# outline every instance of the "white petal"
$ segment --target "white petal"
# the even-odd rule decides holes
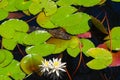
[[[56,71],[57,76],[59,77],[59,71]]]
[[[60,68],[58,69],[64,72],[66,72],[65,69]]]
[[[61,58],[57,61],[61,62]]]

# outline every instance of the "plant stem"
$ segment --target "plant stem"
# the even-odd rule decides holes
[[[112,53],[112,42],[111,37],[110,26],[109,21],[107,15],[107,13],[105,13],[107,24],[109,36],[110,42],[110,50]]]
[[[105,15],[101,22],[102,23],[105,21],[106,17]]]
[[[20,48],[18,44],[17,47],[20,53],[24,56],[25,56],[23,52]]]
[[[75,75],[80,66],[80,65],[82,58],[82,53],[80,53],[78,64],[74,72],[73,71],[73,75]]]
[[[68,76],[69,80],[73,80],[72,79],[66,67],[65,69]]]
[[[73,73],[73,77],[75,75],[80,66],[82,58],[82,44],[80,42],[80,54],[78,64],[74,72]]]
[[[27,23],[35,19],[37,16],[34,16],[34,17],[26,21]]]

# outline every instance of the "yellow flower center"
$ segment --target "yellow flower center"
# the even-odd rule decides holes
[[[55,67],[59,67],[60,63],[56,61],[53,63],[54,68]]]
[[[49,66],[49,62],[47,61],[45,61],[45,66]]]

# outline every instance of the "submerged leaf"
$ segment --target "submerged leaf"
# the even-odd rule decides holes
[[[21,60],[20,64],[22,69],[26,74],[30,74],[34,72],[38,72],[40,69],[38,65],[39,65],[43,62],[40,62],[44,60],[43,59],[39,54],[29,54],[27,55]]]
[[[112,55],[109,51],[102,48],[93,48],[89,49],[86,53],[89,58],[90,55],[93,59],[94,57],[94,59],[88,62],[87,65],[89,68],[97,70],[103,69],[109,66],[112,62]]]
[[[103,33],[105,34],[109,34],[108,33],[103,24],[96,18],[92,17],[91,19],[93,24],[95,25],[95,27]]]
[[[120,66],[120,52],[115,52],[117,53],[112,53],[112,57],[113,59],[111,65],[110,63],[110,67],[116,67]]]

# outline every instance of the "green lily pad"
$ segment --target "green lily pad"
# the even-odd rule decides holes
[[[11,80],[8,76],[4,75],[0,75],[0,79],[3,80]]]
[[[15,32],[11,27],[7,26],[5,27],[3,23],[1,26],[0,24],[0,35],[4,38],[9,39],[13,38],[13,37],[15,33]]]
[[[30,13],[32,13],[34,15],[38,14],[39,12],[43,10],[45,12],[46,16],[49,16],[53,14],[57,11],[57,6],[55,2],[51,0],[44,0],[36,1],[38,0],[34,1],[34,0],[33,1],[29,8]]]
[[[89,56],[87,57],[91,56],[93,59],[94,57],[94,59],[88,62],[87,65],[89,68],[97,70],[103,69],[109,66],[112,62],[112,56],[111,52],[108,51],[108,50],[101,48],[92,48],[90,49],[85,53]]]
[[[19,62],[15,60],[13,60],[9,65],[3,68],[1,68],[0,73],[0,75],[10,76],[11,77],[15,80],[21,80],[25,77],[25,73],[23,72],[22,71],[20,67]],[[6,79],[5,80],[8,78],[6,77]],[[10,80],[11,80],[12,79],[10,79]],[[8,80],[9,80],[9,79],[8,79]]]
[[[31,6],[32,1],[30,0],[26,1],[22,0],[17,0],[16,3],[16,5],[15,5],[18,10],[25,10],[29,9],[30,4]]]
[[[56,45],[55,46],[55,52],[54,50],[53,54],[57,54],[62,52],[68,48],[68,54],[69,54],[74,57],[77,56],[78,52],[80,52],[80,50],[78,50],[80,44],[78,43],[80,43],[79,39],[75,36],[72,36],[70,40],[66,40],[54,38],[50,38],[47,42],[47,43],[52,44]],[[76,51],[77,49],[76,54],[75,54],[71,52],[75,52],[75,49]]]
[[[6,18],[7,18],[8,14],[8,12],[2,9],[0,9],[0,20],[2,20]]]
[[[43,59],[39,54],[30,54],[26,55],[21,61],[20,64],[22,69],[26,74],[30,74],[34,72],[38,72],[40,69],[38,65],[41,65],[42,62],[40,62],[44,60]]]
[[[90,1],[86,0],[77,0],[74,2],[78,5],[81,5],[85,7],[89,7],[97,5],[102,1],[100,0],[88,0]]]
[[[41,27],[46,28],[55,28],[58,27],[54,25],[50,20],[50,16],[46,16],[44,12],[41,12],[37,17],[37,22]]]
[[[14,38],[12,39],[16,40],[14,41],[20,44],[23,44],[23,41],[25,37],[26,36],[29,34],[22,32],[15,32]]]
[[[12,59],[13,61],[13,56],[11,52],[7,51],[8,50],[1,49],[0,52],[4,54],[5,54],[5,59],[0,65],[0,67],[4,67],[8,65],[10,62],[11,64]]]
[[[63,26],[65,19],[66,18],[70,16],[68,15],[70,15],[76,11],[77,11],[77,9],[71,6],[63,6],[59,8],[58,9],[57,11],[53,16],[52,15],[50,20],[57,26]]]
[[[120,2],[120,0],[111,0],[114,2]]]
[[[81,12],[71,15],[71,18],[70,16],[67,18],[63,20],[66,20],[63,26],[63,27],[68,33],[73,34],[79,34],[87,32],[90,28],[89,27],[88,22],[90,18],[90,16],[84,13]],[[71,23],[69,26],[68,23]]]
[[[30,13],[34,15],[38,14],[41,10],[42,12],[42,7],[38,2],[34,2],[30,5],[29,9]]]
[[[16,31],[21,32],[27,32],[29,29],[29,27],[27,23],[21,20],[15,19],[11,19],[9,20],[8,20],[2,23],[0,27],[0,32],[1,36],[7,39],[13,38],[15,34],[15,32],[18,32]]]
[[[57,3],[59,6],[63,6],[74,5],[78,5],[86,7],[89,7],[94,6],[99,4],[103,4],[106,0],[94,0],[90,1],[86,0],[58,0]]]
[[[66,49],[68,47],[69,43],[68,41],[70,40],[57,39],[55,38],[50,38],[47,42],[47,43],[52,44],[56,45],[55,46],[55,51],[52,53],[55,54],[60,53]]]
[[[40,54],[42,56],[47,56],[53,53],[55,48],[55,45],[51,44],[40,44],[40,45],[28,47],[26,48],[26,52],[29,54]]]
[[[75,0],[60,0],[56,2],[58,3],[57,4],[60,6],[68,6],[74,4]]]
[[[8,5],[8,1],[6,0],[1,0],[0,3],[0,8],[3,8]]]
[[[6,0],[8,1],[8,5],[5,7],[4,8],[6,11],[10,12],[17,11],[17,8],[15,7],[16,3],[16,0]]]
[[[2,43],[3,47],[9,50],[13,50],[16,46],[17,45],[17,41],[13,39],[10,39],[2,38]]]
[[[92,41],[91,41],[88,39],[80,39],[80,40],[82,46],[82,50],[85,55],[88,56],[86,53],[90,48],[94,48],[95,46]]]
[[[56,13],[56,14],[53,15],[50,20],[53,22],[51,23],[53,23],[57,26],[63,27],[66,31],[67,32],[71,34],[78,34],[83,33],[89,30],[89,27],[88,22],[90,18],[90,16],[85,13],[80,12],[73,14],[71,13],[73,13],[77,10],[73,7],[69,6],[63,6],[59,8],[58,9]]]
[[[6,55],[5,55],[3,50],[0,50],[0,65],[3,61],[4,63],[5,58],[6,60]]]
[[[24,41],[25,44],[30,45],[38,45],[42,43],[43,43],[48,40],[51,36],[47,31],[41,30],[37,30],[33,32],[26,36],[23,41]]]
[[[46,3],[43,4],[45,4],[44,7],[45,10],[44,11],[47,17],[48,16],[49,16],[53,14],[57,11],[57,6],[55,2],[51,0],[46,0]]]
[[[78,37],[74,36],[73,35],[69,41],[69,43],[68,47],[73,48],[75,48],[79,46],[80,45],[80,41]]]
[[[16,31],[23,32],[27,32],[29,30],[29,26],[25,21],[16,19],[13,19],[11,23],[9,24],[13,24],[14,22],[14,26],[13,26],[15,30]]]
[[[69,48],[68,46],[67,50],[68,54],[73,57],[77,57],[80,52],[80,47],[79,46],[75,48]]]
[[[120,44],[120,34],[119,36],[120,32],[120,27],[114,27],[111,31],[111,40],[109,39],[104,43],[108,45],[107,46],[110,50],[112,44],[112,50],[120,50],[120,45],[117,44]],[[107,37],[108,37],[108,36],[107,35]],[[106,39],[107,39],[107,38],[106,37]]]

